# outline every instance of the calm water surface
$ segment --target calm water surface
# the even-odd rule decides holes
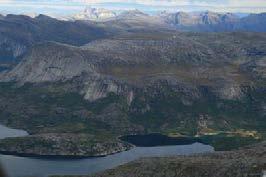
[[[17,137],[29,135],[28,134],[26,131],[14,129],[6,127],[0,124],[0,139],[2,139],[8,137]]]
[[[0,155],[0,160],[4,168],[7,172],[10,177],[23,177],[30,176],[45,177],[49,175],[83,175],[90,174],[102,171],[108,169],[113,168],[137,159],[143,157],[158,157],[163,156],[186,155],[196,153],[210,152],[214,151],[213,147],[199,143],[195,143],[188,145],[174,145],[168,146],[146,147],[137,147],[125,152],[120,153],[103,157],[96,158],[76,159],[37,158],[20,157],[9,155]],[[27,135],[27,132],[19,130],[11,129],[0,125],[0,138],[9,137],[19,136],[23,136]]]

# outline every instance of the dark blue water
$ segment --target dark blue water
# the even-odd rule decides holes
[[[196,142],[196,143],[185,145],[159,146],[155,147],[136,147],[128,151],[104,157],[95,158],[77,159],[56,159],[51,158],[47,159],[43,158],[36,158],[20,157],[9,155],[0,155],[0,160],[4,168],[10,177],[20,177],[33,176],[44,177],[50,175],[83,175],[90,174],[102,171],[113,168],[118,166],[132,161],[142,157],[157,157],[166,156],[185,155],[197,153],[201,153],[210,152],[214,151],[213,147]],[[4,134],[10,136],[25,136],[25,131],[16,130],[1,126],[0,131],[1,138],[4,138]]]
[[[129,135],[120,137],[121,140],[128,142],[136,146],[141,147],[149,147],[162,146],[181,145],[191,145],[191,144],[199,142],[200,140],[196,138],[184,137],[171,137],[157,133],[152,133],[154,134],[138,135]]]

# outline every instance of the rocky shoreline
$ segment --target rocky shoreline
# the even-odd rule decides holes
[[[0,154],[21,156],[26,157],[31,157],[54,158],[82,158],[97,157],[101,157],[129,150],[134,146],[131,144],[114,139],[106,140],[100,140],[96,137],[92,135],[84,134],[80,134],[76,135],[72,134],[43,134],[39,135],[32,135],[24,137],[8,138],[4,139],[0,141]]]
[[[249,146],[233,151],[216,152],[212,153],[193,155],[185,156],[167,157],[145,158],[140,159],[118,167],[114,169],[107,170],[103,172],[93,175],[88,175],[87,177],[155,177],[192,177],[240,177],[255,176],[261,177],[263,173],[266,169],[266,142],[261,143]]]
[[[122,152],[127,151],[136,146],[139,147],[152,147],[156,146],[179,145],[194,144],[192,143],[198,142],[206,145],[210,145],[217,151],[226,151],[235,149],[246,145],[260,142],[261,140],[254,139],[251,137],[244,137],[236,136],[230,137],[218,135],[219,136],[185,137],[171,137],[158,133],[153,134],[137,135],[113,136],[105,138],[90,134],[57,133],[47,133],[43,134],[29,135],[27,136],[7,138],[0,140],[0,154],[26,157],[47,158],[77,159],[95,157],[102,157]],[[228,144],[227,147],[218,144],[223,142],[227,143],[230,141],[234,141],[234,143]],[[245,143],[240,143],[245,140]]]

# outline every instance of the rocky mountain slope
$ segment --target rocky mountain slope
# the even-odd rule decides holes
[[[115,31],[120,31],[118,34],[121,34],[121,31],[123,32],[126,31],[130,33],[143,32],[147,31],[145,32],[163,31],[176,30],[163,20],[160,17],[156,16],[149,15],[138,10],[130,10],[121,13],[117,15],[117,17],[106,21],[101,24],[105,26],[117,30]]]
[[[146,32],[125,33],[105,39],[95,40],[85,45],[79,47],[53,42],[46,42],[33,46],[18,65],[10,71],[1,73],[0,118],[1,122],[12,127],[22,128],[34,135],[20,141],[10,139],[5,147],[27,147],[34,142],[38,142],[37,137],[55,134],[59,136],[73,136],[81,134],[96,135],[99,142],[103,142],[106,136],[115,143],[117,136],[128,134],[138,134],[158,132],[168,135],[197,136],[205,138],[213,145],[219,144],[219,149],[223,149],[220,140],[216,141],[216,136],[224,141],[232,141],[232,137],[241,139],[239,144],[243,142],[250,143],[250,139],[256,141],[265,137],[265,76],[265,61],[266,49],[264,33],[186,33],[167,31],[144,33]],[[58,149],[42,149],[42,154],[57,152]],[[27,152],[39,152],[39,146],[33,150],[28,148]],[[88,146],[93,146],[98,142],[88,141]],[[46,142],[53,143],[50,139],[40,138]],[[208,136],[213,134],[214,140]],[[65,151],[65,156],[70,151]],[[21,153],[21,149],[16,150]]]
[[[170,13],[164,12],[159,15],[168,23],[174,26],[179,30],[191,31],[204,32],[215,32],[236,31],[248,31],[261,32],[265,32],[266,28],[265,21],[265,13],[257,14],[251,14],[245,17],[240,17],[234,14],[230,13],[217,13],[207,11],[209,12],[195,13],[188,13],[184,12]]]
[[[117,14],[114,12],[104,9],[87,8],[84,12],[78,15],[77,19],[66,21],[59,20],[54,18],[43,15],[32,17],[21,15],[11,15],[1,16],[0,21],[0,47],[0,70],[11,68],[20,60],[30,47],[40,42],[51,41],[78,46],[83,45],[93,40],[110,37],[118,34],[122,34],[147,32],[174,31],[178,30],[187,31],[207,31],[211,32],[238,31],[244,31],[265,32],[265,14],[252,14],[246,17],[241,18],[236,15],[228,13],[222,14],[212,12],[194,13],[187,13],[183,12],[171,13],[164,12],[159,15],[149,15],[137,10],[130,10]]]
[[[87,23],[79,21],[72,22],[70,21],[62,21],[46,16],[42,15],[32,18],[27,16],[19,15],[8,15],[1,18],[0,19],[0,67],[10,67],[19,60],[21,59],[31,46],[37,43],[47,41],[52,41],[79,46],[87,43],[95,39],[105,37],[108,35],[106,31],[100,27]]]
[[[126,82],[131,83],[132,79],[139,81],[138,84],[145,78],[152,80],[153,74],[155,79],[165,77],[185,80],[193,79],[201,84],[210,84],[219,78],[227,82],[235,84],[250,84],[249,77],[254,76],[255,78],[255,73],[249,73],[252,67],[263,67],[258,70],[257,74],[264,79],[264,74],[263,70],[264,64],[264,59],[266,47],[264,43],[265,38],[265,34],[247,33],[221,33],[217,34],[183,33],[173,32],[175,33],[155,33],[151,34],[147,33],[119,36],[111,39],[97,40],[89,43],[81,47],[76,47],[58,43],[51,42],[35,45],[19,65],[11,71],[2,74],[1,80],[26,82],[65,81],[84,74],[107,76],[118,79],[123,80],[123,76],[127,77],[126,72],[135,72],[132,78],[124,78]],[[159,66],[161,68],[156,75],[150,71]],[[191,73],[184,77],[189,68],[195,72]],[[208,75],[206,71],[213,69],[212,75]],[[183,70],[178,66],[185,65],[187,70]],[[222,64],[225,68],[217,68],[217,64]],[[225,72],[222,76],[220,72]]]
[[[14,15],[10,14],[5,16],[1,16],[0,21],[0,72],[5,69],[10,69],[17,64],[20,60],[31,47],[36,44],[49,41],[58,42],[76,46],[80,46],[88,43],[96,39],[106,38],[118,34],[131,33],[137,31],[152,31],[169,30],[170,26],[158,19],[136,11],[128,11],[116,16],[116,18],[108,18],[108,20],[99,22],[93,21],[89,18],[104,18],[104,16],[111,16],[108,11],[99,9],[87,9],[84,15],[85,17],[78,20],[60,20],[44,15],[39,15],[35,17],[31,17],[22,15]]]

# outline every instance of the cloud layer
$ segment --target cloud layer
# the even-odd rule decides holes
[[[81,10],[86,6],[90,6],[107,8],[115,10],[134,9],[139,9],[145,11],[159,11],[163,10],[178,11],[201,11],[208,10],[220,12],[236,12],[253,13],[266,12],[266,0],[0,0],[0,12],[17,13],[41,13],[54,14],[52,13],[62,14],[75,13]]]

